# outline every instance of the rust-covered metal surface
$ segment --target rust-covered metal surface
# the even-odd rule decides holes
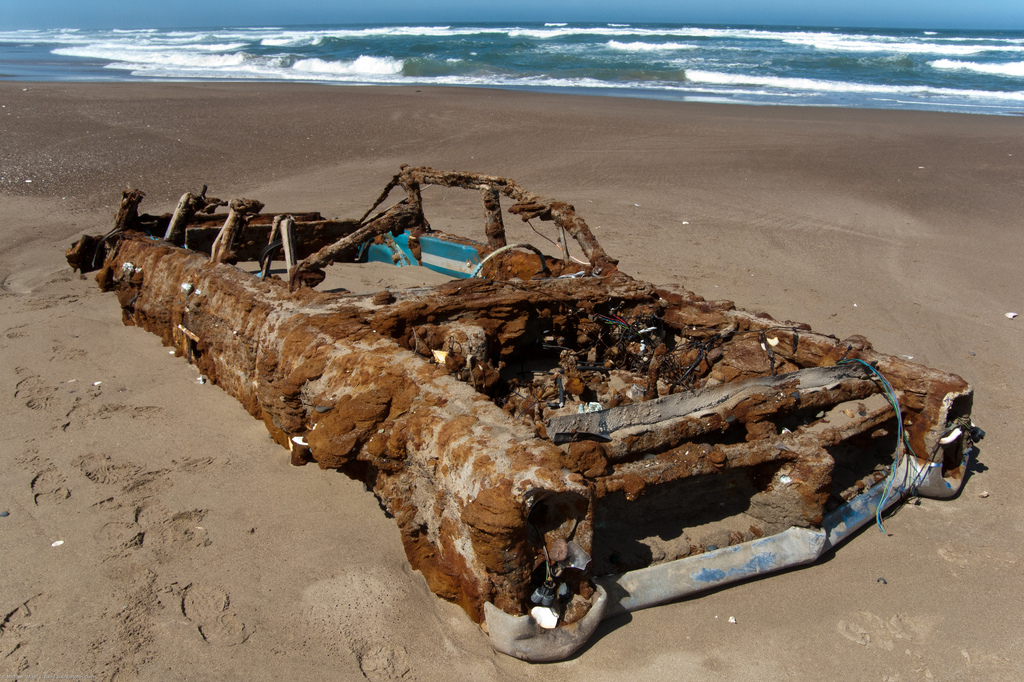
[[[639,597],[635,580],[662,566],[712,566],[727,547],[742,551],[795,529],[839,539],[852,528],[848,512],[868,505],[902,465],[915,479],[898,492],[909,493],[934,470],[952,491],[962,479],[971,442],[971,389],[961,378],[877,352],[862,336],[843,340],[683,291],[668,291],[622,274],[570,204],[540,198],[505,178],[404,167],[370,210],[358,221],[325,221],[317,214],[296,215],[300,261],[285,280],[256,276],[208,255],[226,215],[192,217],[181,245],[158,239],[171,217],[137,216],[138,195],[128,196],[111,235],[85,239],[69,251],[69,263],[86,271],[99,267],[100,287],[117,293],[125,323],[150,330],[241,403],[300,464],[309,461],[365,481],[396,520],[409,560],[437,595],[456,603],[489,630],[499,649],[529,660],[553,660],[567,655],[586,639],[605,608],[627,610],[673,597]],[[430,183],[480,192],[484,242],[475,243],[480,275],[430,287],[364,293],[321,293],[312,289],[330,263],[358,259],[358,245],[406,236],[413,254],[425,237],[448,239],[426,221],[419,189]],[[510,198],[512,216],[551,221],[558,232],[559,257],[507,247],[500,198]],[[256,215],[242,216],[236,237],[227,241],[228,261],[252,259],[267,243],[272,219]],[[370,215],[399,186],[407,196],[381,213]],[[574,239],[584,258],[569,259],[567,234]]]

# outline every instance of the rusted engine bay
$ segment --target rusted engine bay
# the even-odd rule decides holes
[[[187,193],[173,216],[138,215],[142,192],[125,192],[114,230],[102,237],[85,237],[68,251],[69,262],[118,295],[125,323],[148,329],[240,402],[300,464],[310,461],[365,482],[397,522],[408,558],[436,594],[458,604],[488,631],[497,649],[528,660],[563,659],[585,641],[601,618],[811,560],[908,493],[950,497],[959,489],[977,431],[970,422],[972,390],[962,378],[876,352],[862,336],[842,340],[684,291],[668,291],[622,274],[571,205],[539,198],[506,178],[404,167],[360,220],[326,221],[318,214],[260,215],[260,202],[233,200],[227,214],[213,212],[225,202]],[[420,260],[430,238],[473,250],[463,276],[438,286],[364,293],[314,291],[331,262],[357,262],[374,243]],[[425,219],[420,190],[425,184],[480,191],[487,243],[437,233]],[[555,223],[559,257],[506,245],[500,197],[512,199],[509,214]],[[228,263],[272,258],[283,233],[288,279],[249,273]],[[405,191],[404,199],[371,216],[396,187]],[[585,259],[570,259],[568,235],[577,243]]]

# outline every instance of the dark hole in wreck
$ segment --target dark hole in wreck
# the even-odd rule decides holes
[[[597,401],[604,407],[640,402],[644,397],[611,388],[610,372],[629,372],[637,387],[644,386],[654,353],[623,353],[624,344],[595,325],[592,315],[642,321],[642,329],[656,328],[655,343],[663,345],[662,368],[670,358],[674,372],[657,382],[660,395],[702,387],[724,353],[685,362],[679,358],[707,343],[708,329],[695,339],[672,331],[659,316],[645,311],[620,317],[622,302],[609,301],[588,311],[561,306],[478,310],[464,316],[457,310],[445,318],[407,319],[391,333],[402,346],[427,358],[429,348],[439,347],[458,359],[452,374],[490,398],[514,418],[538,423],[562,396],[571,407]],[[797,511],[785,509],[772,494],[787,462],[767,462],[744,468],[730,469],[643,487],[638,493],[616,490],[594,500],[593,575],[613,575],[778,533],[791,525],[810,525]],[[896,446],[896,420],[892,417],[869,431],[824,448],[834,462],[825,510],[831,510],[882,479],[888,472]],[[829,422],[829,417],[844,411],[866,415],[863,401],[849,401],[835,405],[825,415],[820,404],[783,410],[750,424],[728,418],[692,444],[694,450],[739,444]],[[555,514],[550,500],[536,503],[528,518],[540,538],[570,522],[576,516],[565,509]],[[467,337],[467,330],[477,330],[475,361],[494,367],[491,358],[500,358],[497,380],[487,385],[475,381],[466,355],[474,340]],[[655,460],[671,446],[662,443],[609,465],[604,473],[612,475],[625,464]],[[572,381],[562,354],[567,351],[574,357],[589,358],[588,369],[579,373],[575,394],[564,389]],[[542,564],[534,571],[531,588],[545,581]],[[768,355],[762,348],[765,369],[770,369]]]

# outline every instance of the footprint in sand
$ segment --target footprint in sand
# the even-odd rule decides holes
[[[214,459],[210,457],[202,458],[186,458],[180,461],[171,459],[171,467],[145,471],[135,470],[127,480],[122,489],[122,493],[132,498],[137,498],[141,496],[151,496],[158,492],[168,489],[173,485],[169,472],[178,471],[189,473],[199,473],[214,463]]]
[[[65,484],[65,478],[58,470],[50,468],[37,473],[31,482],[34,503],[38,506],[46,506],[59,504],[70,497],[71,493]]]
[[[954,576],[959,575],[955,568],[965,569],[969,568],[977,570],[981,567],[1000,569],[1015,569],[1019,558],[1012,553],[996,547],[971,546],[961,543],[951,543],[939,548],[937,552],[940,557],[951,564],[951,568]]]
[[[230,607],[230,596],[220,589],[194,585],[189,585],[185,590],[182,600],[182,611],[186,618],[196,625],[199,633],[207,643],[219,646],[233,646],[244,643],[252,633],[251,629],[242,621]]]
[[[206,510],[194,510],[172,513],[160,504],[145,504],[137,509],[134,519],[144,531],[144,547],[151,550],[159,563],[170,563],[198,549],[212,544],[206,529],[201,523],[206,514]]]
[[[379,681],[401,679],[411,671],[406,650],[400,645],[393,646],[380,644],[375,645],[365,645],[356,651],[360,669],[365,677],[373,682]]]
[[[60,296],[38,296],[28,301],[25,305],[25,310],[35,311],[51,309],[61,305],[67,305],[76,303],[79,297],[76,295],[67,294]]]
[[[14,396],[17,400],[24,401],[25,406],[34,410],[40,410],[48,408],[53,401],[57,389],[45,383],[39,375],[33,375],[23,379],[16,384]]]
[[[897,613],[886,619],[876,614],[865,611],[858,611],[848,620],[840,620],[837,624],[837,629],[840,634],[851,641],[867,648],[878,648],[893,652],[899,647],[921,644],[930,632],[931,628],[926,618],[914,618],[905,613]]]
[[[90,453],[75,459],[74,465],[91,481],[98,484],[122,484],[130,480],[139,471],[140,467],[126,463],[117,463],[110,456]]]
[[[304,592],[303,601],[309,625],[333,638],[344,636],[346,646],[356,658],[365,677],[370,680],[392,680],[404,678],[411,670],[408,653],[404,647],[389,641],[389,634],[405,619],[404,606],[409,594],[403,583],[370,572],[354,571],[313,585]]]
[[[94,538],[102,545],[113,551],[117,555],[124,554],[142,546],[144,542],[145,533],[136,522],[107,522],[94,534]]]
[[[187,457],[181,460],[172,459],[171,462],[175,469],[182,472],[197,473],[212,465],[215,460],[211,457]]]
[[[106,403],[93,411],[92,415],[99,419],[108,419],[120,415],[125,415],[132,419],[153,417],[157,416],[163,412],[164,408],[159,406],[133,406],[122,404],[110,403]]]
[[[42,623],[34,622],[35,611],[48,601],[45,595],[39,594],[18,605],[12,610],[6,613],[0,613],[0,668],[4,673],[4,678],[16,676],[26,671],[35,662],[32,641],[32,634],[37,632]]]
[[[51,347],[52,356],[51,361],[71,362],[81,360],[87,356],[87,351],[81,349],[71,348],[63,344],[58,343]]]
[[[20,325],[10,328],[4,332],[4,337],[8,339],[15,339],[27,337],[29,335],[28,328],[28,324]]]

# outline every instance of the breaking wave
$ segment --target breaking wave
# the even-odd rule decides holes
[[[394,84],[454,85],[598,92],[656,98],[853,107],[934,108],[985,113],[1024,113],[1021,93],[1012,79],[1024,78],[1024,32],[857,30],[650,24],[550,22],[546,24],[343,26],[109,30],[63,29],[0,31],[0,72],[29,80],[52,68],[54,81],[63,78],[59,69],[72,69],[75,79],[233,79]]]

